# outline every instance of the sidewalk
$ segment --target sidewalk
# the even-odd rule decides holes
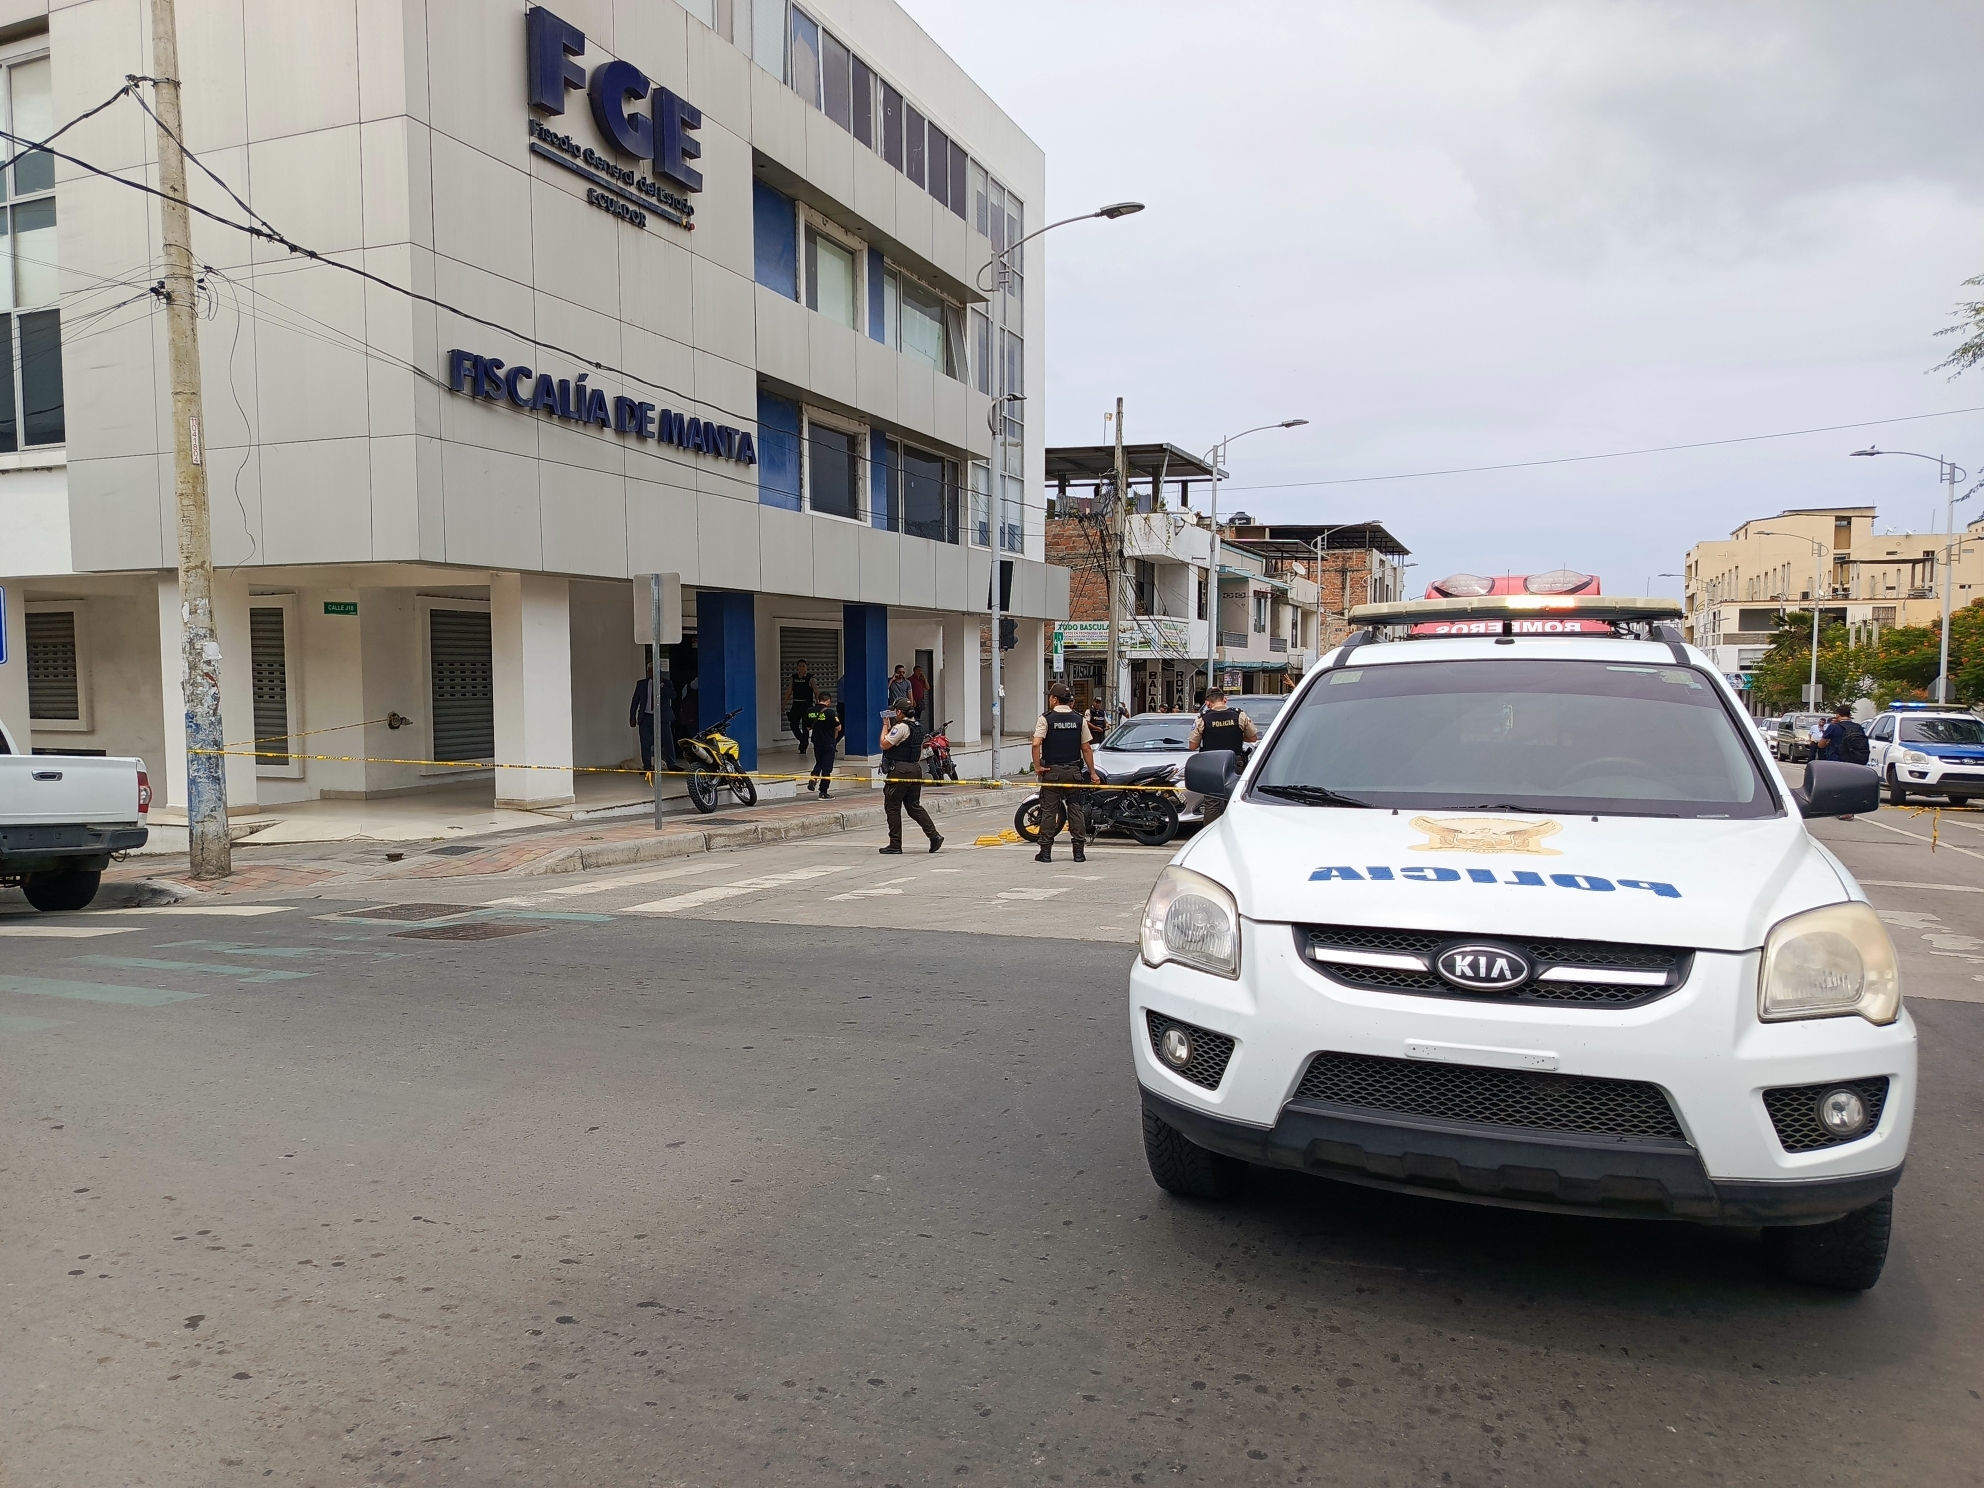
[[[413,843],[391,850],[381,841],[342,841],[335,844],[234,844],[234,874],[222,881],[192,881],[184,855],[133,858],[114,863],[104,876],[106,885],[149,881],[196,895],[257,894],[400,881],[500,876],[531,877],[661,860],[765,842],[884,828],[885,818],[880,791],[850,792],[849,802],[825,804],[808,797],[667,819],[658,833],[649,817],[571,823],[501,833],[497,840],[444,842],[440,847]],[[1017,784],[1000,790],[925,786],[922,802],[935,818],[1007,803],[1015,810],[1030,787]]]

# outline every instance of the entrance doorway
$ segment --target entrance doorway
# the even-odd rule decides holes
[[[925,684],[923,704],[919,710],[920,720],[926,732],[934,732],[933,712],[935,701],[934,679],[935,675],[934,649],[916,649],[913,654],[913,666],[920,670]]]
[[[451,610],[436,607],[429,612],[430,695],[433,759],[444,762],[486,761],[495,757],[493,708],[491,618],[486,610]]]

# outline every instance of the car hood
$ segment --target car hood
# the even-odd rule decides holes
[[[1984,746],[1939,744],[1905,744],[1899,746],[1900,750],[1918,752],[1940,760],[1970,762],[1984,761]]]
[[[1221,820],[1186,847],[1175,860],[1228,886],[1246,917],[1271,922],[1342,923],[1469,934],[1572,938],[1741,951],[1759,947],[1773,924],[1791,913],[1863,895],[1794,817],[1724,821],[1447,811],[1392,811],[1284,806],[1237,800]]]

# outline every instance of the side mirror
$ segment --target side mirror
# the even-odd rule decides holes
[[[1230,751],[1195,752],[1187,759],[1184,769],[1185,788],[1197,794],[1224,799],[1230,798],[1237,784],[1240,772],[1240,760]]]
[[[1804,784],[1790,792],[1803,818],[1834,817],[1877,812],[1880,802],[1881,776],[1873,767],[1835,761],[1815,760],[1808,763]]]

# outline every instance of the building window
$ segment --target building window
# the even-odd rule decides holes
[[[762,181],[753,180],[755,280],[760,284],[794,300],[799,298],[796,255],[796,211],[794,202]]]
[[[85,682],[82,628],[79,610],[72,606],[30,605],[26,617],[27,678],[30,728],[85,732],[90,728],[88,690]]]
[[[901,513],[901,529],[905,534],[953,544],[958,541],[957,525],[958,463],[904,444],[898,448],[898,509]]]
[[[790,11],[790,39],[788,74],[790,86],[812,107],[819,109],[821,68],[820,47],[820,29],[817,23],[794,6]]]
[[[66,437],[60,318],[56,305],[59,295],[53,160],[45,151],[20,154],[7,174],[12,205],[0,211],[0,244],[10,262],[0,277],[0,310],[15,312],[0,315],[0,452],[64,443]],[[10,132],[27,139],[41,139],[53,130],[49,59],[45,56],[6,67],[4,106]]]
[[[970,313],[971,323],[971,363],[974,387],[983,394],[990,396],[994,393],[991,347],[991,322],[982,310],[973,307]]]
[[[1252,596],[1252,630],[1256,633],[1266,633],[1268,629],[1270,602],[1270,597],[1264,593],[1258,593]]]
[[[926,122],[922,114],[912,106],[905,104],[903,110],[903,173],[914,184],[922,188],[925,180]]]
[[[950,195],[949,172],[950,142],[947,136],[933,123],[928,125],[926,139],[926,183],[929,194],[941,204],[948,206]]]
[[[904,101],[899,91],[885,81],[881,83],[882,107],[882,152],[885,162],[900,171],[904,163]]]
[[[947,361],[949,349],[945,326],[946,304],[942,298],[913,280],[898,275],[900,290],[900,328],[901,348],[905,353],[923,359],[940,372],[953,372]]]
[[[991,542],[992,476],[990,464],[975,461],[970,468],[971,483],[970,542],[977,547],[989,547]]]
[[[865,62],[857,56],[851,58],[852,86],[850,130],[859,142],[872,150],[876,147],[873,118],[874,114],[875,75]]]
[[[809,224],[805,233],[806,303],[809,307],[852,329],[858,329],[857,310],[859,302],[856,252]]]
[[[852,129],[851,57],[845,46],[829,33],[821,31],[821,48],[823,110],[829,118],[844,129]]]
[[[1134,613],[1148,616],[1156,613],[1156,567],[1154,562],[1138,559],[1133,561]]]
[[[807,423],[807,453],[806,486],[808,509],[816,513],[854,520],[861,519],[861,434],[821,423],[809,417]]]

